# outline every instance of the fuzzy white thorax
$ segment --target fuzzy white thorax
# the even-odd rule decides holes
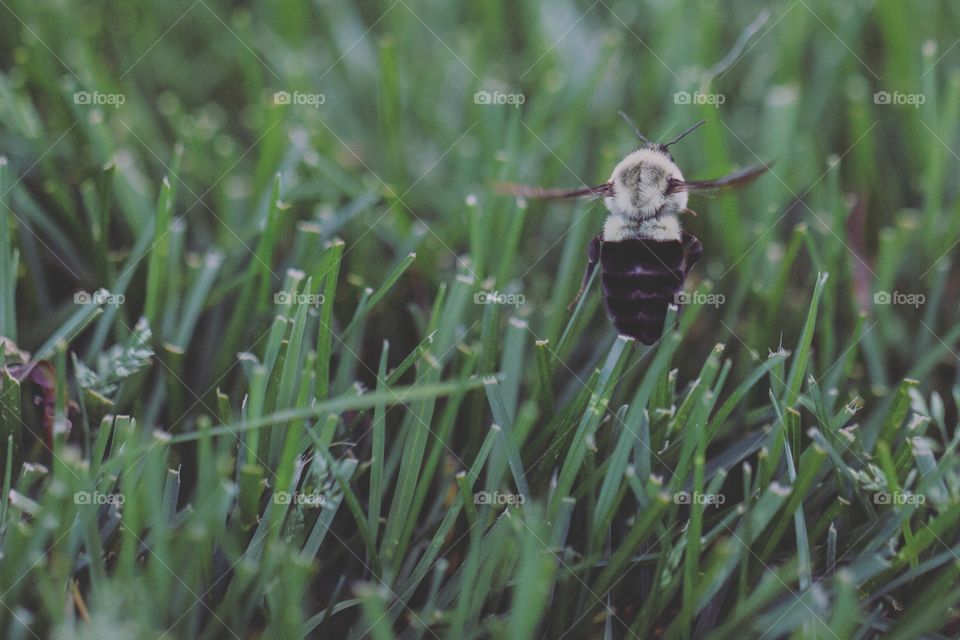
[[[680,226],[676,216],[687,207],[688,194],[684,191],[667,194],[669,179],[683,180],[682,173],[665,151],[654,147],[645,147],[629,154],[614,168],[610,180],[613,185],[614,194],[604,198],[604,202],[611,214],[606,221],[604,236],[607,241],[614,241],[631,237],[648,237],[652,239],[667,240],[680,238]]]
[[[659,218],[651,218],[635,222],[627,220],[620,216],[612,214],[607,217],[604,225],[603,240],[614,242],[630,239],[647,239],[658,241],[681,241],[681,227],[676,215],[663,215]]]

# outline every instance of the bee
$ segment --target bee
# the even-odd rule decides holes
[[[696,237],[682,229],[679,219],[680,214],[698,215],[688,207],[688,195],[742,186],[752,181],[769,169],[765,164],[753,165],[719,178],[696,181],[686,181],[668,149],[706,122],[697,122],[668,143],[653,143],[646,139],[627,115],[621,111],[620,115],[644,144],[617,164],[608,181],[598,186],[572,190],[540,188],[510,183],[498,183],[495,187],[498,192],[519,197],[542,199],[601,198],[609,212],[602,231],[590,242],[587,252],[587,267],[578,293],[570,308],[580,299],[597,266],[600,266],[603,297],[608,315],[619,333],[636,338],[648,346],[661,338],[669,304],[677,302],[688,274],[703,252],[702,244]]]

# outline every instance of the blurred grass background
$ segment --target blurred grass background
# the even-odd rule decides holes
[[[7,338],[3,381],[4,475],[0,626],[8,637],[325,637],[346,632],[356,637],[708,637],[950,637],[955,636],[960,505],[956,463],[958,286],[949,276],[960,235],[957,192],[958,8],[950,3],[850,2],[481,2],[461,6],[407,1],[170,2],[148,7],[99,2],[5,0],[0,7],[0,234],[0,336]],[[622,108],[650,139],[667,139],[703,117],[708,123],[673,149],[686,176],[705,179],[757,161],[775,160],[771,173],[743,192],[691,204],[702,215],[685,223],[706,247],[688,287],[722,295],[723,305],[686,307],[678,329],[651,350],[616,339],[593,288],[571,316],[564,310],[578,288],[588,242],[603,225],[603,204],[520,203],[490,193],[493,180],[572,187],[600,183],[637,141],[615,114]],[[310,486],[332,502],[320,511],[275,501],[276,492]],[[677,492],[710,489],[727,497],[720,507],[676,504]],[[520,509],[474,503],[471,491],[524,494]],[[76,292],[103,289],[125,297],[120,304],[75,304]],[[877,505],[871,491],[926,495],[926,504]],[[517,307],[473,303],[480,290],[522,295]],[[126,496],[123,504],[77,505],[77,491]],[[521,106],[481,104],[476,93],[522,96]],[[294,305],[277,305],[276,292],[298,292]]]

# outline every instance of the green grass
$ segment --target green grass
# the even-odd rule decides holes
[[[960,634],[960,489],[957,364],[960,347],[960,290],[951,275],[960,229],[956,122],[960,113],[956,8],[946,3],[828,2],[414,2],[176,2],[147,5],[0,2],[0,403],[0,638],[949,638]],[[570,314],[590,240],[603,225],[602,203],[523,203],[491,193],[495,180],[573,187],[601,183],[636,140],[615,114],[622,108],[651,139],[667,139],[703,117],[708,123],[671,150],[687,176],[707,178],[762,160],[776,160],[770,173],[742,192],[690,203],[701,215],[685,222],[706,248],[687,286],[719,303],[687,305],[652,349],[616,336],[601,306],[596,279]],[[475,93],[523,95],[523,104],[479,104]],[[500,293],[518,304],[477,304],[482,291]]]

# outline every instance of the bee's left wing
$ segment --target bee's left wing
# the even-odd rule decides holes
[[[682,191],[693,193],[702,193],[727,188],[735,188],[743,186],[751,182],[767,171],[771,166],[767,164],[752,165],[719,178],[696,181],[687,181],[672,179],[668,180],[668,193],[676,193]]]
[[[498,182],[493,185],[494,190],[499,194],[536,199],[566,199],[592,197],[601,198],[613,195],[613,183],[606,183],[593,187],[588,187],[573,190],[530,186],[507,182]]]

